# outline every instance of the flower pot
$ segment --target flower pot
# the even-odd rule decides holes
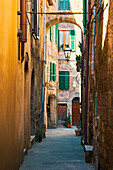
[[[77,136],[81,136],[81,130],[75,130],[76,137]]]
[[[67,128],[71,128],[71,124],[67,124]]]

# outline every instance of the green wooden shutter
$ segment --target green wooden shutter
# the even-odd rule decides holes
[[[59,89],[65,89],[65,75],[64,71],[59,71]]]
[[[56,24],[56,40],[55,41],[58,46],[58,24]]]
[[[54,62],[54,68],[53,66],[54,70],[54,81],[56,81],[56,64]]]
[[[59,10],[70,10],[70,1],[68,0],[59,0]]]
[[[69,0],[65,0],[65,5],[64,10],[70,10],[70,1]]]
[[[87,9],[87,0],[83,0],[83,21],[84,31],[85,33],[85,28],[87,20],[87,13],[86,15]]]
[[[75,50],[75,30],[70,30],[71,42],[71,50]]]
[[[59,0],[59,10],[64,10],[64,2],[66,1],[62,0]]]
[[[56,43],[58,46],[58,52],[59,50],[59,33],[58,24],[56,24]]]
[[[50,81],[53,81],[53,64],[54,63],[50,62]]]
[[[65,89],[69,89],[69,82],[70,78],[69,73],[70,75],[69,71],[65,71]]]

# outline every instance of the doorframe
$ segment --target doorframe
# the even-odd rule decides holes
[[[79,101],[81,101],[81,97],[79,92],[74,93],[72,96],[71,96],[67,102],[67,116],[70,111],[71,118],[71,122],[72,122],[72,100],[77,97],[79,97]],[[72,124],[73,123],[71,123],[71,124]]]

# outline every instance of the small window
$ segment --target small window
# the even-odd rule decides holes
[[[59,40],[60,38],[59,45],[59,50],[61,50],[61,51],[65,49],[66,47],[70,47],[72,51],[75,51],[75,30],[64,30],[66,31],[60,30],[59,33]]]
[[[31,17],[32,19],[32,33],[35,34],[35,35],[37,39],[37,35],[39,38],[39,28],[40,30],[39,25],[39,15],[37,15],[37,12],[39,12],[39,1],[37,0],[33,0],[32,3],[32,8],[31,6],[32,10],[33,14],[34,12],[36,13],[31,15],[33,16]]]
[[[59,0],[59,10],[70,10],[70,1],[68,0]]]
[[[56,64],[51,62],[50,63],[50,81],[56,81]]]
[[[64,50],[66,47],[70,46],[70,32],[68,31],[59,31],[60,41],[60,45],[59,43],[60,47],[60,50]]]

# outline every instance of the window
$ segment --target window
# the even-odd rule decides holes
[[[39,12],[39,1],[37,0],[33,0],[32,3],[32,12],[34,12],[36,13],[32,15],[32,32],[34,35],[35,33],[36,39],[38,35],[39,37],[39,28],[40,30],[39,25],[39,15],[37,15],[37,12]]]
[[[70,1],[68,0],[59,0],[59,10],[70,10]]]
[[[56,81],[56,64],[51,62],[50,63],[50,81]]]
[[[70,46],[69,39],[70,41],[70,35],[69,31],[59,31],[60,36],[59,34],[60,38],[60,50],[64,50],[67,46]]]
[[[75,51],[75,30],[66,30],[64,31],[60,30],[59,33],[60,42],[59,43],[59,50],[63,50],[67,47],[70,47],[72,51]]]
[[[69,84],[70,78],[69,74],[70,76],[70,72],[68,71],[59,71],[59,89],[69,89]]]

